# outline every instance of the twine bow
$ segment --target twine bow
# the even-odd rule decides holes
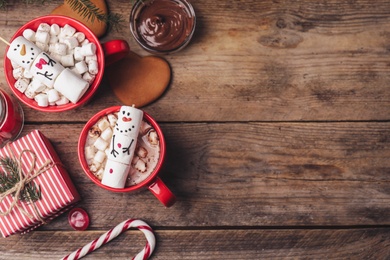
[[[36,162],[36,156],[35,152],[26,149],[22,151],[19,155],[17,162],[18,166],[19,182],[17,183],[11,188],[4,192],[0,194],[0,203],[9,195],[14,193],[14,198],[11,204],[8,209],[4,212],[0,211],[0,216],[6,216],[11,213],[15,206],[25,215],[31,219],[33,219],[33,216],[22,208],[19,204],[20,196],[25,186],[42,173],[48,170],[54,166],[51,160],[47,159],[46,161],[38,170],[34,171],[35,166]],[[23,174],[22,167],[22,158],[25,153],[30,153],[33,159],[27,174]],[[34,203],[32,203],[35,214],[36,213],[38,220],[44,224],[45,222],[42,217]],[[13,158],[15,158],[14,154],[10,148],[9,144],[6,145],[8,149]]]

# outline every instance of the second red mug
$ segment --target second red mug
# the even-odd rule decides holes
[[[108,115],[112,115],[120,110],[120,106],[115,106],[103,110],[94,115],[86,124],[82,130],[79,138],[78,147],[78,156],[82,167],[87,176],[96,184],[102,188],[114,192],[131,192],[140,190],[146,188],[150,190],[162,204],[168,207],[172,206],[176,201],[176,197],[158,176],[160,174],[166,154],[166,143],[161,129],[155,120],[151,116],[144,112],[143,120],[154,130],[156,135],[152,138],[158,139],[159,154],[154,167],[146,176],[142,177],[142,181],[128,185],[124,189],[113,188],[103,185],[97,174],[92,171],[85,154],[86,147],[88,146],[87,139],[91,129],[100,120]],[[147,129],[140,129],[140,135],[146,135]]]

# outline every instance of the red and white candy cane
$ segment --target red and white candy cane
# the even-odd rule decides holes
[[[70,254],[61,259],[64,260],[75,260],[79,259],[93,251],[99,248],[113,239],[128,229],[133,227],[137,228],[145,234],[147,241],[146,245],[141,252],[138,253],[132,260],[145,260],[149,258],[154,250],[156,243],[155,237],[152,228],[142,220],[128,219],[107,232],[99,237],[99,238],[94,240]]]

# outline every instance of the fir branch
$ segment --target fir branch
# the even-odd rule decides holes
[[[8,157],[0,158],[0,165],[5,171],[0,170],[0,193],[6,192],[15,186],[16,184],[20,182],[19,169],[18,162]],[[23,190],[21,190],[19,200],[27,202],[35,202],[41,198],[41,192],[40,187],[33,182],[29,182],[31,183],[26,184]]]
[[[119,30],[119,24],[124,21],[123,20],[122,16],[118,14],[105,14],[95,5],[89,0],[66,0],[66,2],[70,5],[71,9],[77,12],[84,18],[91,21],[93,23],[96,19],[102,22],[106,22],[110,29],[113,28],[117,30]]]

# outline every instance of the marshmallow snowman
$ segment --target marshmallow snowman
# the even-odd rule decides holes
[[[42,53],[42,50],[34,44],[26,39],[22,36],[20,36],[11,42],[11,43],[7,53],[7,57],[12,61],[16,63],[20,66],[27,70],[29,70],[33,63],[40,53]]]
[[[89,87],[89,83],[70,70],[65,68],[48,54],[22,36],[19,36],[13,40],[7,53],[7,57],[13,62],[27,70],[29,70],[33,78],[40,81],[49,88],[54,88],[73,103],[75,103],[79,100]]]
[[[109,148],[109,152],[102,180],[102,184],[114,188],[124,188],[134,153],[140,128],[143,116],[143,112],[141,110],[128,106],[122,106],[118,114],[118,119],[115,126]]]

